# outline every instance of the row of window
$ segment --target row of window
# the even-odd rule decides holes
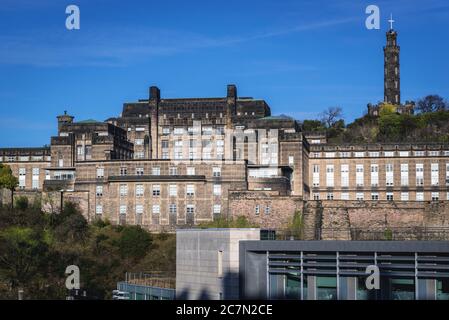
[[[135,187],[135,197],[143,197],[144,193],[144,184],[136,184]],[[124,197],[128,196],[128,184],[119,184],[119,191],[120,197]],[[176,184],[168,185],[168,191],[169,195],[174,197],[178,196],[178,187]],[[151,187],[152,197],[157,197],[161,195],[161,185],[152,185]],[[195,185],[189,183],[186,187],[186,196],[195,196]],[[213,184],[213,195],[218,196],[222,195],[222,189],[220,184]],[[103,197],[103,186],[99,184],[96,188],[96,197]]]
[[[0,162],[4,162],[2,161],[8,162],[12,162],[19,161],[23,162],[30,161],[45,161],[51,161],[51,156],[7,156],[0,156]]]
[[[379,152],[381,151],[364,152],[366,151],[360,152],[341,151],[339,152],[323,152],[325,153],[317,152],[312,152],[311,155],[312,157],[317,158],[324,156],[326,158],[332,158],[339,157],[343,158],[356,157],[393,157],[397,156],[402,157],[417,156],[415,157],[434,156],[449,156],[449,150],[442,151],[436,150],[424,151],[387,151]]]
[[[32,189],[39,189],[40,185],[40,168],[32,168]],[[18,174],[19,176],[19,189],[25,189],[26,187],[26,168],[19,168]],[[45,170],[45,175],[46,173],[45,179],[50,179],[50,172],[47,170]]]
[[[186,131],[186,127],[174,127],[172,132],[170,127],[163,127],[162,130],[162,135],[170,135],[171,132],[175,135],[183,135],[187,132],[187,134],[192,135],[200,135],[198,134],[207,135],[214,135],[212,134],[220,135],[224,135],[225,133],[225,128],[222,126],[214,128],[212,127],[202,127],[198,126],[194,127],[188,127]]]
[[[212,173],[213,177],[220,177],[221,175],[221,167],[212,167]],[[106,170],[102,167],[100,167],[96,169],[96,177],[99,178],[104,178],[104,170]],[[151,171],[151,175],[161,175],[161,168],[159,167],[152,167]],[[128,168],[126,167],[120,167],[119,172],[119,176],[124,176],[128,175]],[[140,176],[144,175],[144,168],[142,167],[138,167],[136,168],[135,169],[135,175]],[[169,170],[169,175],[178,175],[178,168],[176,167],[170,167]],[[187,167],[186,172],[187,175],[195,175],[195,167]]]
[[[400,201],[407,201],[411,200],[408,192],[400,192]],[[424,192],[416,192],[415,201],[424,201]],[[440,200],[440,192],[431,192],[431,200],[436,201]],[[354,200],[350,199],[350,195],[347,191],[340,194],[340,200]],[[385,199],[389,201],[394,201],[394,192],[386,192],[385,195]],[[362,192],[357,192],[355,195],[355,200],[365,200],[365,194]],[[380,199],[378,192],[372,192],[370,200],[374,200],[375,201]],[[334,193],[330,192],[326,194],[326,200],[335,200]],[[320,193],[313,193],[313,200],[320,200]],[[446,200],[449,200],[449,191],[446,194]]]
[[[340,169],[341,187],[349,187],[349,164],[341,164]],[[400,164],[400,176],[401,186],[409,186],[409,164]],[[394,169],[393,164],[389,163],[385,165],[385,174],[386,186],[394,186]],[[431,163],[431,167],[430,184],[433,186],[439,186],[439,163]],[[424,186],[424,164],[415,164],[415,170],[416,186]],[[371,184],[372,187],[377,187],[379,184],[379,164],[370,164]],[[334,165],[326,165],[326,187],[334,187],[335,183],[334,178]],[[364,164],[356,164],[356,186],[364,186]],[[320,165],[313,165],[312,170],[312,183],[313,187],[319,187],[320,183]],[[446,185],[449,185],[449,163],[446,163]]]
[[[263,209],[263,211],[265,215],[269,215],[271,211],[271,207],[269,206],[265,206]],[[255,215],[260,215],[261,210],[261,206],[260,205],[256,205],[255,208]]]
[[[161,206],[156,204],[151,206],[151,214],[156,215],[161,213]],[[138,204],[135,207],[135,215],[144,215],[144,205]],[[193,215],[195,212],[195,205],[189,204],[186,207],[186,215]],[[169,214],[178,214],[178,208],[177,204],[169,204]],[[120,205],[119,210],[119,215],[127,215],[128,206],[126,205]],[[214,214],[221,214],[221,204],[215,204],[212,209]],[[96,207],[96,214],[103,214],[103,205],[99,204]]]

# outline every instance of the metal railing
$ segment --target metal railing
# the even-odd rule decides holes
[[[153,272],[149,273],[141,272],[137,273],[127,272],[125,276],[125,282],[128,283],[138,285],[155,287],[162,288],[175,288],[176,282],[176,273],[174,272],[156,271],[158,272]]]
[[[395,241],[413,240],[430,241],[440,241],[449,240],[449,227],[397,227],[393,228],[375,228],[371,229],[361,228],[349,228],[345,229],[327,228],[318,228],[295,230],[261,230],[261,240],[357,240],[361,241],[365,240],[370,241],[376,240]]]

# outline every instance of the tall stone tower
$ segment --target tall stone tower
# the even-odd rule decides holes
[[[395,21],[391,19],[389,21],[391,24],[390,30],[386,34],[387,42],[384,48],[384,102],[395,105],[400,105],[400,69],[399,56],[400,48],[397,44],[397,32],[393,28],[392,23]]]

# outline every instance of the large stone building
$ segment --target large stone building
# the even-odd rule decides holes
[[[151,230],[172,229],[177,226],[190,225],[210,221],[216,217],[245,216],[265,227],[282,228],[288,224],[295,212],[300,211],[312,217],[318,208],[333,208],[328,204],[316,206],[324,201],[347,203],[349,208],[370,206],[372,213],[373,203],[401,203],[401,207],[417,207],[415,203],[432,201],[439,202],[449,200],[449,144],[427,144],[329,145],[321,134],[303,133],[298,122],[286,116],[273,116],[267,103],[263,100],[238,96],[236,85],[228,85],[226,96],[214,98],[196,98],[174,99],[163,98],[158,87],[150,87],[148,98],[124,104],[121,115],[102,122],[93,120],[77,121],[66,113],[58,117],[58,135],[51,138],[50,146],[42,148],[0,148],[0,162],[7,163],[19,179],[19,194],[39,196],[46,210],[59,210],[61,199],[77,201],[89,221],[103,217],[114,223],[140,224]],[[387,32],[385,91],[385,103],[400,105],[398,46],[394,29]],[[432,225],[449,225],[449,219],[417,218],[414,223],[422,227],[424,221],[433,221]],[[311,218],[307,221],[311,226],[326,225],[328,221],[318,221],[327,214],[320,214],[321,218]],[[446,218],[449,214],[444,204],[441,208]]]

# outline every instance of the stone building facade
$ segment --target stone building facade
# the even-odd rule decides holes
[[[305,226],[311,229],[324,226],[343,228],[367,212],[382,220],[385,214],[394,214],[399,206],[411,208],[420,216],[411,223],[425,227],[420,221],[434,221],[433,225],[446,225],[446,205],[439,206],[433,218],[424,219],[426,205],[449,201],[449,144],[424,144],[330,145],[320,132],[301,132],[300,123],[287,116],[274,116],[265,100],[237,96],[236,85],[227,85],[226,97],[165,99],[155,85],[149,88],[148,98],[124,104],[121,115],[102,122],[93,120],[78,121],[65,112],[57,118],[58,134],[50,139],[50,146],[41,148],[0,148],[0,162],[8,164],[19,178],[18,195],[40,195],[45,211],[58,211],[62,200],[72,200],[80,204],[83,213],[90,222],[101,217],[117,224],[138,224],[155,231],[172,230],[176,227],[194,225],[221,217],[245,216],[263,227],[284,229],[296,212],[302,212]],[[338,214],[337,224],[328,223],[333,211],[332,205],[321,206],[322,203],[338,203],[344,212],[358,212],[352,215]],[[384,50],[390,69],[400,66],[395,59],[400,50]],[[397,46],[395,32],[387,32],[388,46]],[[1,198],[5,203],[9,199],[4,190]],[[386,77],[387,87],[396,80]]]

